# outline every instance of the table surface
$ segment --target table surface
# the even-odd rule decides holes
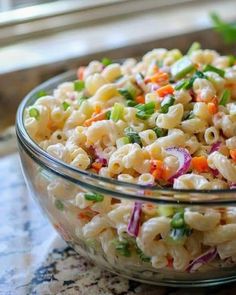
[[[19,161],[19,155],[13,154],[0,158],[0,219],[1,223],[0,230],[0,295],[19,295],[38,294],[42,295],[61,294],[72,295],[76,294],[81,295],[95,295],[99,294],[106,295],[176,295],[180,294],[185,295],[192,293],[193,295],[200,294],[200,295],[211,294],[217,295],[224,294],[236,294],[236,284],[225,285],[218,287],[190,289],[172,288],[152,286],[142,284],[122,278],[100,269],[77,254],[59,237],[32,199],[29,197],[21,171]]]

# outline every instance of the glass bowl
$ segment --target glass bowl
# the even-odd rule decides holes
[[[105,269],[122,276],[145,283],[173,286],[207,286],[220,284],[236,280],[236,189],[208,191],[183,190],[155,187],[147,187],[106,178],[72,167],[54,158],[39,147],[29,136],[24,126],[24,109],[33,104],[37,97],[37,93],[42,90],[50,92],[63,82],[75,79],[75,72],[67,72],[48,81],[39,86],[27,95],[18,108],[16,128],[19,149],[24,176],[30,192],[37,201],[63,239],[79,253]],[[180,239],[176,239],[171,236],[170,226],[173,215],[178,213],[188,219],[190,225],[186,234]],[[131,218],[135,218],[134,203],[141,213],[141,223],[137,238],[127,233],[128,224]],[[100,202],[85,201],[81,197],[85,193],[97,193],[100,197]]]

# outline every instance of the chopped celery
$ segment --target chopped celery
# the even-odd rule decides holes
[[[110,119],[114,121],[115,122],[117,122],[120,118],[121,120],[124,111],[124,107],[123,105],[119,103],[115,103],[111,111]]]
[[[235,64],[236,60],[236,57],[232,55],[230,55],[228,56],[229,62],[229,66],[231,67]]]
[[[214,72],[221,76],[222,77],[224,77],[225,73],[225,71],[221,69],[215,67],[211,65],[206,65],[203,70],[203,72],[208,72],[206,71]]]
[[[117,149],[118,148],[119,148],[124,145],[131,143],[130,142],[128,137],[122,137],[116,140]]]
[[[174,213],[174,208],[170,206],[166,205],[160,205],[159,207],[158,205],[157,211],[160,216],[164,216],[168,217],[173,215]]]
[[[111,59],[104,57],[101,61],[101,62],[105,67],[113,63]]]
[[[180,59],[173,64],[171,68],[171,73],[174,79],[180,79],[184,77],[189,73],[194,70],[194,65],[192,61],[186,56],[184,56],[184,57]]]
[[[201,49],[201,44],[198,42],[193,42],[189,49],[188,48],[187,55],[191,55],[194,51]]]
[[[37,99],[41,97],[47,96],[49,94],[44,90],[40,90],[37,94],[36,92],[36,97]]]
[[[183,56],[180,50],[178,49],[173,49],[169,51],[168,50],[166,57],[172,57],[176,60],[177,60],[183,57]]]
[[[130,246],[127,240],[121,240],[123,241],[116,240],[115,243],[115,247],[118,253],[123,256],[128,257],[132,256],[131,255],[131,252],[129,248]]]
[[[226,89],[225,89],[222,94],[220,100],[219,105],[226,106],[226,105],[228,102],[231,96],[231,94],[230,90]]]

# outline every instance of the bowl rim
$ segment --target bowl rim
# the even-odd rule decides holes
[[[42,164],[41,158],[51,162],[59,168],[63,168],[65,171],[69,171],[77,174],[81,176],[86,176],[94,180],[101,181],[107,184],[111,184],[121,186],[128,189],[135,189],[138,191],[146,189],[147,191],[159,194],[165,194],[169,195],[170,193],[183,194],[198,194],[212,195],[231,194],[236,193],[236,188],[230,189],[201,190],[197,189],[177,189],[170,187],[163,187],[156,185],[157,186],[150,187],[143,185],[121,181],[116,179],[104,177],[85,170],[79,169],[68,164],[54,157],[41,148],[29,135],[24,125],[24,112],[26,107],[32,105],[29,101],[35,102],[37,93],[42,90],[54,90],[56,86],[68,81],[73,81],[73,78],[75,78],[76,70],[71,70],[55,76],[40,84],[29,92],[22,100],[18,107],[16,117],[16,130],[17,138],[31,155],[33,151],[38,156],[37,159]],[[173,199],[173,201],[165,200],[154,197],[145,196],[145,201],[149,201],[157,203],[191,204],[217,205],[224,204],[235,203],[236,199],[217,199],[202,201],[187,200]],[[118,192],[120,198],[124,198],[124,194],[128,198],[133,198],[133,196],[127,192]],[[143,199],[138,194],[135,199]],[[79,179],[73,178],[75,184]],[[64,173],[59,175],[65,177]],[[52,84],[55,86],[52,88]],[[56,172],[53,169],[52,172]],[[48,165],[49,170],[51,170]]]

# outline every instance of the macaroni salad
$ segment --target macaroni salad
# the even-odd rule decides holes
[[[155,49],[146,53],[139,62],[131,57],[120,64],[105,57],[102,61],[91,61],[88,66],[79,68],[77,72],[77,80],[60,84],[50,95],[43,91],[38,94],[38,98],[33,105],[26,109],[24,123],[29,134],[39,146],[53,156],[79,169],[86,170],[101,176],[150,187],[168,187],[178,189],[214,190],[236,188],[236,59],[232,56],[221,56],[215,50],[202,49],[196,41],[184,56],[179,50]],[[70,195],[70,204],[63,205],[66,193],[62,183],[55,178],[47,187],[48,194],[53,199],[58,210],[70,211],[71,206],[78,209],[80,218],[76,230],[77,236],[86,241],[93,241],[100,245],[109,261],[122,256],[138,260],[157,269],[170,268],[180,271],[194,272],[215,261],[236,261],[236,212],[232,209],[219,210],[215,208],[194,211],[190,209],[144,202],[120,200],[94,192],[77,191]]]

